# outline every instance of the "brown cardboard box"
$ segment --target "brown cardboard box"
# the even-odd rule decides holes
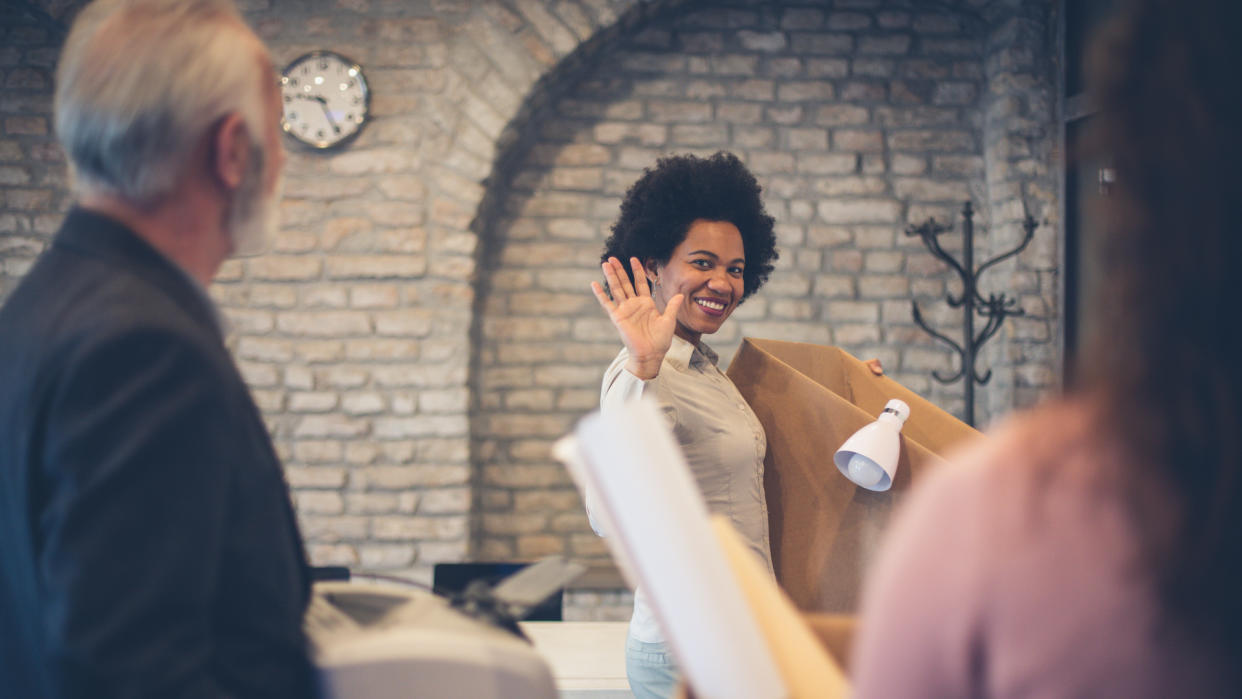
[[[773,559],[778,581],[801,611],[855,613],[863,575],[896,504],[923,472],[936,466],[945,450],[978,435],[977,431],[891,379],[876,376],[859,360],[837,347],[746,338],[726,372],[764,424],[768,442],[765,475]],[[892,490],[878,493],[859,488],[842,476],[831,459],[837,448],[857,430],[875,420],[891,398],[898,398],[910,405],[911,413],[903,428],[901,456]]]

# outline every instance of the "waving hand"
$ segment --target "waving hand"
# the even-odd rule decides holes
[[[630,261],[634,274],[634,284],[629,278],[622,263],[614,256],[601,265],[612,294],[611,299],[598,282],[591,282],[592,289],[601,306],[607,311],[629,353],[626,369],[639,378],[644,380],[656,377],[663,358],[670,346],[676,327],[676,317],[684,298],[682,293],[670,298],[663,313],[659,311],[651,295],[645,272],[640,261],[633,256]]]

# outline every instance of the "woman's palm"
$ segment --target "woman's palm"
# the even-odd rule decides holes
[[[663,356],[669,349],[676,326],[676,314],[662,313],[657,309],[655,301],[650,295],[629,297],[609,310],[610,317],[628,351],[632,356],[641,357]]]
[[[651,295],[644,271],[636,258],[630,259],[635,280],[632,284],[622,264],[615,258],[610,258],[602,266],[611,294],[611,299],[598,282],[592,282],[592,288],[600,304],[608,313],[631,357],[641,362],[654,362],[658,365],[669,348],[676,329],[676,315],[685,296],[678,294],[669,299],[663,313],[658,309],[655,301]]]

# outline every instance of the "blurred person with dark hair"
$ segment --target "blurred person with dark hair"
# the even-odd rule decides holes
[[[592,290],[616,327],[624,346],[603,377],[600,406],[604,414],[641,395],[654,396],[685,456],[710,511],[728,515],[747,544],[772,571],[763,476],[766,441],[763,427],[734,385],[717,366],[717,355],[701,339],[718,331],[739,304],[763,286],[777,257],[773,218],[766,213],[755,178],[733,154],[719,153],[707,158],[685,155],[662,158],[628,189],[601,260],[608,289],[595,282]],[[677,667],[641,588],[636,592],[626,651],[627,678],[638,699],[670,696],[679,678]],[[588,492],[588,515],[594,500]],[[604,533],[592,518],[596,532]]]
[[[59,231],[0,311],[0,552],[0,694],[16,697],[301,697],[317,693],[302,622],[309,595],[309,572],[282,471],[259,413],[228,352],[206,288],[227,256],[260,248],[273,226],[284,156],[279,125],[280,103],[270,56],[230,0],[100,0],[80,10],[58,63],[55,108],[56,131],[70,161],[77,201]]]
[[[1237,277],[1242,258],[1242,98],[1234,74],[1242,62],[1242,4],[1234,0],[1138,0],[1126,4],[1093,45],[1088,82],[1101,112],[1092,143],[1116,165],[1117,182],[1107,201],[1098,340],[1082,354],[1078,384],[1069,395],[998,428],[990,439],[930,476],[905,505],[866,587],[853,667],[858,697],[1016,697],[1020,696],[1195,697],[1242,695],[1242,344]]]

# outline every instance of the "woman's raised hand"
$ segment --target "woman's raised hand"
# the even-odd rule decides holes
[[[640,261],[633,256],[630,260],[634,278],[633,284],[622,263],[616,257],[611,257],[601,265],[612,294],[611,299],[598,282],[591,282],[592,289],[601,306],[607,311],[629,353],[626,369],[642,380],[650,379],[657,375],[663,358],[670,346],[676,327],[676,316],[685,296],[679,293],[669,299],[662,314],[651,295],[645,272]]]

